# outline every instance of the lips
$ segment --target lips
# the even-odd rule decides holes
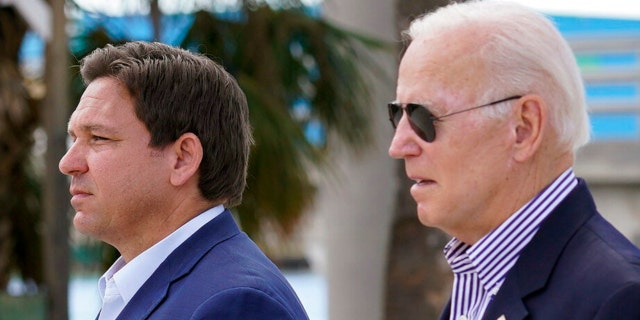
[[[70,189],[70,194],[75,197],[76,196],[78,196],[91,195],[91,193],[87,191],[84,191],[84,190],[72,187]]]
[[[93,195],[92,193],[83,189],[75,187],[72,186],[70,189],[70,193],[72,197],[70,201],[72,206],[77,209],[81,202],[88,197]]]
[[[414,182],[411,186],[409,191],[416,202],[419,202],[420,200],[424,200],[426,196],[432,194],[432,186],[436,186],[436,182],[434,180],[423,177],[409,176],[409,179]]]
[[[417,179],[419,180],[413,180],[416,182],[411,186],[410,190],[412,194],[412,195],[416,196],[423,193],[425,189],[431,186],[435,185],[435,181],[431,180],[421,179]]]
[[[408,178],[413,181],[415,185],[422,185],[434,183],[436,181],[427,178],[409,175],[408,174]]]

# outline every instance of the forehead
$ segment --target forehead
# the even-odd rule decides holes
[[[427,103],[439,105],[450,105],[455,102],[471,102],[478,97],[486,83],[487,70],[485,64],[479,56],[481,45],[477,39],[464,32],[452,32],[433,37],[421,37],[413,40],[402,59],[399,68],[397,94],[399,101]]]
[[[89,84],[82,96],[77,107],[71,116],[68,126],[70,131],[97,129],[115,131],[140,122],[135,115],[134,106],[134,102],[125,88],[114,79],[110,78],[98,78]]]

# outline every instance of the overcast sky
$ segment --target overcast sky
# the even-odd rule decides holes
[[[553,14],[567,14],[582,15],[600,17],[610,17],[623,18],[640,19],[640,1],[636,0],[512,0],[537,9],[543,12]]]
[[[623,18],[640,19],[640,1],[636,0],[510,0],[522,3],[546,13],[555,14],[569,14],[602,17],[616,17]],[[88,8],[92,8],[104,12],[114,13],[121,10],[122,6],[135,7],[134,3],[139,3],[138,1],[114,0],[74,0],[78,3]],[[161,7],[170,8],[180,7],[180,1],[170,0],[159,0]],[[217,0],[218,5],[228,5],[238,0]],[[317,3],[323,0],[303,0],[303,2],[310,3]],[[195,0],[196,3],[201,2],[208,2],[212,0]],[[349,1],[347,0],[330,0],[333,1]]]

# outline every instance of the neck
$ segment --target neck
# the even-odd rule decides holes
[[[573,164],[573,156],[572,152],[567,152],[554,157],[540,157],[529,162],[515,165],[513,170],[509,170],[508,177],[501,186],[500,190],[493,197],[490,204],[487,204],[486,212],[474,223],[469,224],[474,230],[462,230],[452,235],[467,244],[472,245],[478,241],[487,234],[499,226],[556,179]]]
[[[190,202],[186,202],[181,202],[177,205],[161,214],[155,214],[137,228],[131,231],[128,236],[123,236],[121,240],[110,244],[114,246],[120,253],[127,263],[178,229],[186,223],[195,217],[208,209],[219,204],[206,201]]]

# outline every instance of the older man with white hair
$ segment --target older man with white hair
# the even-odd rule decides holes
[[[418,218],[424,225],[439,228],[453,237],[445,248],[445,254],[454,274],[452,296],[440,319],[640,319],[640,251],[599,214],[585,181],[576,177],[572,169],[576,150],[589,140],[589,125],[582,82],[576,61],[568,45],[548,18],[528,8],[509,2],[474,1],[446,6],[413,21],[407,33],[410,43],[399,66],[396,100],[388,104],[390,121],[396,130],[388,152],[392,157],[404,160],[407,176],[415,182],[410,191],[417,204]]]

